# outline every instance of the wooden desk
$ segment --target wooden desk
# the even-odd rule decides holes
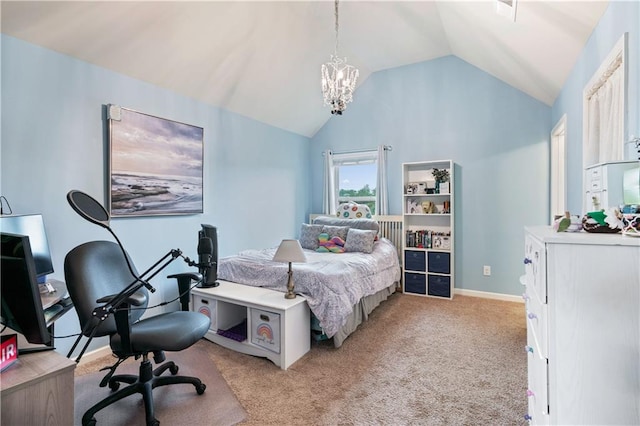
[[[21,355],[18,361],[0,374],[1,402],[0,424],[5,425],[27,425],[31,426],[42,425],[72,425],[74,421],[74,371],[76,363],[60,354],[54,351],[46,351]]]

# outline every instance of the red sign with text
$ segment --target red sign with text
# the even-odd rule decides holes
[[[11,334],[9,335],[1,335],[1,356],[0,371],[4,371],[8,367],[17,361],[18,357],[17,334]]]

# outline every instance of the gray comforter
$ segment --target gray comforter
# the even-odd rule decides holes
[[[293,264],[293,275],[296,293],[304,296],[311,310],[318,319],[324,333],[331,338],[346,321],[354,306],[361,298],[375,293],[400,280],[400,268],[396,250],[390,241],[383,238],[374,244],[374,248],[372,254],[356,253],[320,253],[309,250],[304,250],[308,262]],[[288,264],[272,261],[276,248],[259,250],[245,250],[234,256],[220,258],[218,266],[218,279],[254,286],[264,287],[286,292]]]

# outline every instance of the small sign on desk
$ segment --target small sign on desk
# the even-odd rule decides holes
[[[1,335],[1,356],[0,371],[4,371],[8,367],[13,364],[17,361],[18,357],[17,334],[10,334],[6,335]]]

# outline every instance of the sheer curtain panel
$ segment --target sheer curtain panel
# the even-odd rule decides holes
[[[381,144],[378,148],[377,182],[376,195],[376,215],[387,215],[389,210],[388,195],[387,168],[387,151],[391,148]]]
[[[324,153],[324,171],[323,194],[323,213],[327,215],[335,215],[337,208],[337,194],[335,176],[335,168],[333,160],[333,154],[331,150],[326,150]]]

